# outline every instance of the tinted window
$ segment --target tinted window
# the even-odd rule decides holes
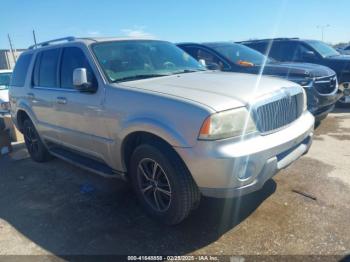
[[[25,80],[30,62],[32,57],[32,54],[26,54],[20,56],[15,66],[11,81],[11,86],[24,86]]]
[[[87,70],[88,77],[88,81],[94,84],[96,84],[95,78],[92,72],[92,70],[85,55],[81,49],[76,47],[70,47],[68,48],[64,48],[62,58],[61,67],[60,80],[62,89],[63,88],[74,88],[73,83],[73,71],[78,68],[86,68]]]
[[[249,43],[245,44],[245,43],[243,44],[258,51],[261,53],[265,54],[267,50],[267,43],[259,42],[261,43]]]
[[[224,69],[224,64],[216,55],[209,51],[203,48],[193,47],[186,47],[185,49],[188,54],[189,54],[198,61],[200,60],[204,60],[206,64],[206,65],[217,64],[222,69]]]
[[[297,43],[293,42],[281,42],[277,41],[279,42],[273,42],[270,50],[268,54],[268,56],[280,61],[293,61],[294,59],[297,47]]]
[[[268,60],[265,56],[253,49],[243,45],[237,44],[227,44],[223,45],[213,46],[212,48],[228,59],[230,61],[235,64],[242,66],[246,66],[249,64],[256,65],[260,65],[266,63]]]
[[[35,76],[34,78],[34,83],[38,82],[38,86],[47,87],[57,87],[57,65],[59,57],[60,50],[58,49],[50,49],[52,50],[43,51],[39,57],[37,62],[40,63],[38,70],[38,79],[37,80]],[[37,69],[37,65],[35,69],[34,71],[36,71]]]

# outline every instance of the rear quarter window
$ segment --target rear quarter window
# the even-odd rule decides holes
[[[28,69],[32,56],[32,54],[22,54],[16,63],[15,67],[11,80],[10,86],[16,86],[23,87],[25,83],[25,80],[27,75]]]

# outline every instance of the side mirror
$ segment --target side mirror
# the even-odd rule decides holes
[[[87,72],[86,68],[76,68],[73,72],[73,84],[75,88],[81,92],[96,92],[96,87],[93,86],[91,82],[88,81]]]
[[[207,65],[206,66],[206,61],[203,59],[199,59],[199,62],[202,66],[206,67]]]
[[[312,60],[316,58],[315,52],[313,51],[307,51],[303,53],[303,58],[307,59],[311,59]]]
[[[221,70],[221,68],[219,64],[215,63],[208,63],[207,65],[206,63],[206,68],[209,70]]]

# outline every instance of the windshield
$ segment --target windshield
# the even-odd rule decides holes
[[[323,57],[327,57],[336,56],[340,55],[338,51],[337,51],[332,47],[325,43],[320,41],[305,41],[313,48]]]
[[[245,66],[249,63],[253,65],[261,65],[265,63],[266,62],[270,62],[270,60],[265,56],[257,51],[243,45],[237,44],[224,44],[226,45],[212,46],[211,47],[225,57],[230,61],[238,65]]]
[[[94,44],[92,48],[105,74],[111,82],[127,81],[153,77],[167,76],[168,75],[206,70],[204,67],[189,55],[179,48],[172,44],[164,41],[144,40],[130,40],[128,41],[117,41]]]
[[[0,90],[7,89],[8,89],[10,83],[11,77],[12,74],[10,73],[0,73]]]

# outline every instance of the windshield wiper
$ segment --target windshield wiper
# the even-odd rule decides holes
[[[178,71],[177,71],[171,74],[174,75],[179,74],[190,73],[204,71],[208,71],[205,69],[186,69]]]
[[[128,81],[138,80],[157,77],[169,76],[169,74],[141,74],[143,75],[138,75],[125,77],[117,79],[113,81],[112,82],[112,83]]]

